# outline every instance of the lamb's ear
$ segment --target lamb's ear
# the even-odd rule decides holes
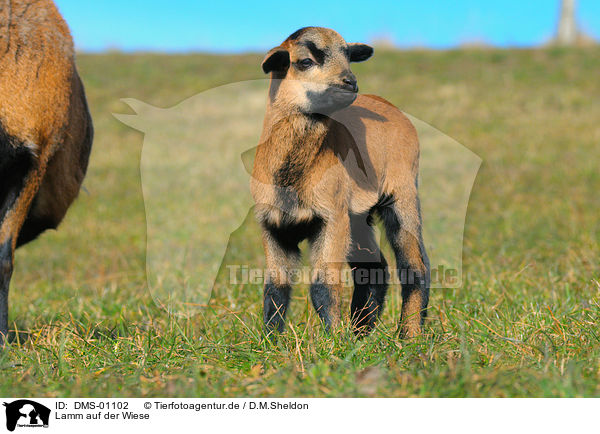
[[[349,43],[348,46],[349,56],[350,62],[359,62],[364,61],[371,57],[374,51],[373,48],[368,45],[359,43]]]
[[[290,63],[290,59],[289,52],[285,49],[279,46],[270,50],[265,57],[262,63],[262,68],[265,73],[268,73],[272,71],[285,71],[289,67]]]

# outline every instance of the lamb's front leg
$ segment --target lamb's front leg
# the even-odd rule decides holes
[[[339,210],[335,214],[324,220],[323,226],[316,236],[311,240],[313,268],[314,266],[313,279],[310,290],[311,299],[314,307],[327,330],[334,330],[338,327],[340,320],[340,307],[343,284],[342,279],[342,272],[350,242],[350,229],[349,216],[346,210]]]
[[[264,289],[264,301],[263,316],[265,328],[267,335],[276,330],[282,333],[285,327],[285,318],[291,295],[290,272],[299,262],[299,250],[283,244],[278,239],[271,231],[265,229],[263,232],[263,243],[265,251],[267,269],[267,273]]]

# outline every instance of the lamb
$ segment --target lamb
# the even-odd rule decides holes
[[[428,304],[430,275],[429,264],[422,237],[422,222],[418,193],[419,142],[415,128],[402,112],[382,97],[358,94],[357,80],[350,68],[350,62],[366,61],[374,51],[366,44],[348,43],[334,30],[308,26],[295,32],[280,45],[269,51],[262,64],[263,72],[272,74],[263,129],[254,164],[251,189],[256,204],[255,213],[261,228],[268,272],[264,289],[264,322],[267,332],[283,331],[291,293],[290,274],[300,261],[299,242],[308,238],[314,270],[310,290],[312,303],[327,330],[338,330],[340,325],[341,271],[346,261],[351,266],[354,283],[354,290],[351,306],[351,320],[355,334],[363,337],[373,329],[382,311],[388,284],[387,264],[376,241],[372,226],[373,217],[381,217],[388,240],[396,255],[397,272],[402,282],[402,310],[399,330],[402,337],[408,338],[420,335]]]

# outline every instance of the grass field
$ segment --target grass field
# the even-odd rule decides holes
[[[261,338],[261,289],[259,285],[229,288],[217,285],[209,306],[190,319],[171,317],[154,303],[145,283],[145,220],[139,165],[143,134],[118,122],[110,113],[129,111],[119,98],[133,97],[161,107],[171,106],[201,91],[234,81],[262,78],[259,55],[225,56],[190,55],[182,56],[104,54],[79,56],[79,66],[95,122],[96,136],[85,188],[60,228],[18,251],[10,298],[10,323],[16,338],[0,356],[0,396],[345,396],[410,396],[479,397],[600,396],[600,174],[597,167],[600,160],[600,48],[577,49],[380,52],[370,61],[353,67],[363,92],[383,95],[405,111],[439,129],[478,154],[484,160],[472,191],[464,237],[463,288],[433,291],[424,337],[400,342],[394,335],[400,299],[398,290],[391,290],[381,325],[369,338],[358,341],[349,333],[326,337],[317,324],[304,286],[294,292],[289,331],[274,344]],[[228,254],[254,257],[257,264],[264,263],[256,226],[249,225],[238,248]]]

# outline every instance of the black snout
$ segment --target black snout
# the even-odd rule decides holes
[[[356,100],[358,93],[358,89],[356,77],[349,71],[341,73],[337,78],[335,83],[331,83],[324,91],[307,91],[306,95],[310,103],[310,107],[306,111],[310,113],[329,114],[333,112],[349,106]]]
[[[356,77],[352,74],[349,74],[342,79],[343,84],[342,88],[349,91],[354,92],[358,92],[358,89]]]

